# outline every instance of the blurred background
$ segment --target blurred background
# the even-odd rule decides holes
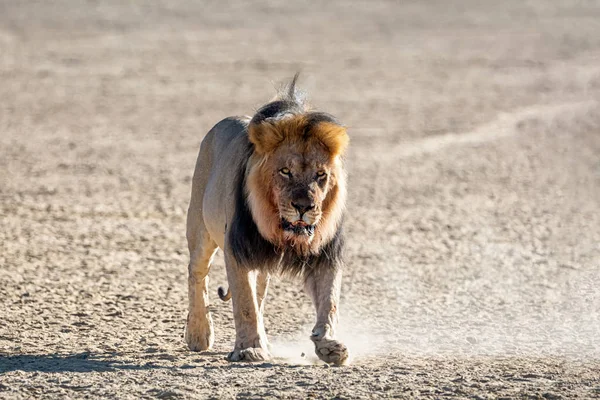
[[[397,364],[427,370],[426,377],[403,381],[418,392],[462,369],[469,372],[480,357],[514,357],[497,365],[498,371],[535,367],[555,378],[521,378],[551,390],[557,379],[578,381],[569,391],[586,390],[597,382],[586,375],[600,356],[600,151],[600,4],[596,1],[297,1],[230,2],[78,0],[31,1],[1,0],[0,5],[0,335],[0,372],[5,372],[13,393],[58,394],[70,390],[51,384],[55,372],[102,397],[116,388],[134,396],[161,394],[164,379],[178,388],[170,392],[183,396],[199,393],[200,382],[186,393],[187,378],[208,375],[213,382],[230,382],[232,370],[208,371],[205,364],[228,368],[222,359],[233,343],[231,304],[219,302],[215,288],[227,282],[220,256],[211,272],[211,296],[217,339],[214,353],[202,355],[187,353],[182,337],[187,308],[185,220],[195,162],[202,136],[219,120],[230,115],[250,115],[298,70],[302,72],[300,83],[316,108],[332,113],[347,125],[352,141],[346,164],[350,173],[347,268],[343,287],[342,334],[357,359],[346,380],[325,371],[305,373],[330,385],[319,394],[382,393]],[[308,336],[315,316],[298,282],[275,279],[267,304],[267,327],[278,357],[300,363],[300,351],[313,354]],[[240,379],[260,394],[294,395],[310,390],[281,382],[299,379],[281,366],[271,383],[254,369]],[[112,384],[95,375],[72,375],[73,370],[124,371],[113,365],[129,366],[124,375],[110,375]],[[508,391],[524,382],[503,377]],[[241,389],[220,389],[220,395],[239,395]],[[128,381],[153,382],[151,390]],[[168,369],[136,368],[151,363]],[[26,392],[22,382],[38,390]]]

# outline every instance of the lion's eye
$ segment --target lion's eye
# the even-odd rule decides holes
[[[316,175],[318,179],[319,178],[322,178],[326,176],[326,172],[324,171],[318,171]]]
[[[287,177],[290,177],[291,175],[291,173],[289,169],[284,167],[285,168],[280,169],[279,172],[283,175]]]

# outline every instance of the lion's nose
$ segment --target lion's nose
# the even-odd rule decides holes
[[[313,209],[315,204],[311,202],[310,199],[298,199],[291,203],[294,208],[302,215],[307,212]]]

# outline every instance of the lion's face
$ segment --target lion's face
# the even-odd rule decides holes
[[[327,197],[330,188],[331,174],[334,167],[331,159],[325,150],[315,149],[303,152],[294,145],[284,145],[277,150],[270,159],[265,167],[269,168],[273,179],[272,194],[281,220],[280,222],[286,239],[296,241],[311,240],[317,226],[322,218],[324,201]]]
[[[302,253],[317,252],[320,246],[330,240],[337,230],[343,211],[345,200],[345,176],[341,159],[348,142],[347,134],[344,128],[332,122],[318,120],[309,113],[280,119],[274,122],[268,121],[249,126],[249,137],[254,146],[246,188],[252,214],[261,234],[269,240],[280,245],[290,245]]]

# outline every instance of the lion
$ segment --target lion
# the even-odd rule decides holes
[[[218,248],[223,249],[229,290],[218,289],[222,300],[232,299],[236,336],[234,348],[227,356],[228,361],[262,361],[272,358],[262,319],[270,276],[277,273],[301,277],[316,309],[316,321],[311,336],[317,356],[325,362],[339,365],[347,363],[349,354],[346,345],[335,339],[343,264],[343,220],[346,198],[346,175],[343,160],[349,141],[345,127],[332,115],[312,110],[306,101],[303,93],[296,88],[298,74],[271,102],[263,106],[251,117],[229,117],[216,124],[203,139],[193,177],[191,199],[187,217],[187,238],[190,255],[188,285],[189,307],[185,336],[188,347],[193,351],[209,350],[214,342],[213,324],[208,306],[208,275],[212,260]]]

